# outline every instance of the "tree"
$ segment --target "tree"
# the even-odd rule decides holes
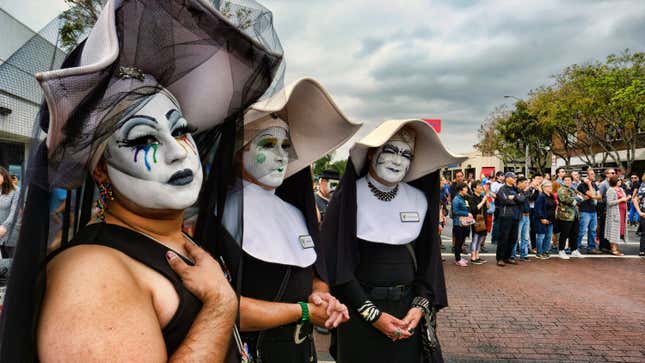
[[[65,3],[70,7],[61,14],[63,23],[59,31],[60,33],[61,44],[63,49],[68,52],[72,50],[82,39],[86,34],[94,25],[98,19],[99,14],[102,7],[102,0],[65,0]]]
[[[330,152],[332,153],[327,154],[321,158],[314,162],[312,171],[314,175],[320,175],[326,170],[332,169],[338,171],[339,175],[342,175],[345,171],[348,159],[343,159],[332,162],[335,152]]]

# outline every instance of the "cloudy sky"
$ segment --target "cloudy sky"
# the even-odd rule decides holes
[[[319,79],[335,98],[340,107],[350,118],[366,122],[362,134],[366,133],[380,121],[393,118],[439,118],[443,120],[442,138],[452,152],[467,153],[477,141],[477,129],[488,113],[497,105],[512,102],[503,98],[505,94],[524,98],[529,90],[550,82],[550,77],[567,65],[603,59],[609,54],[628,48],[645,52],[645,0],[532,0],[496,0],[486,1],[464,0],[407,0],[403,1],[381,0],[266,0],[260,2],[274,12],[275,25],[285,51],[287,62],[287,82],[303,76],[311,76]],[[31,27],[39,28],[65,7],[63,0],[0,0],[0,6]]]

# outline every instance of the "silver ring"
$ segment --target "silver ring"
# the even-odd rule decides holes
[[[395,332],[395,337],[398,338],[401,336],[401,330],[399,329],[398,328]]]

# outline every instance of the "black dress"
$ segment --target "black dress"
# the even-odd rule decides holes
[[[242,277],[242,296],[265,301],[271,301],[294,304],[300,301],[306,302],[312,290],[312,281],[314,276],[313,267],[302,268],[298,267],[265,262],[244,253],[244,273]],[[259,332],[242,333],[242,338],[249,346],[250,351],[256,359],[260,356],[262,363],[299,363],[316,361],[316,350],[313,342],[311,322],[307,322],[298,327],[298,323],[293,323]],[[299,328],[298,337],[294,336]],[[281,289],[283,282],[285,286]]]
[[[408,183],[425,194],[428,207],[420,233],[413,242],[403,245],[394,245],[365,241],[357,237],[357,179],[367,174],[367,167],[358,175],[350,158],[345,173],[328,206],[326,217],[321,228],[321,241],[327,264],[327,274],[332,293],[348,306],[351,315],[350,320],[338,328],[337,343],[336,358],[339,363],[381,362],[386,363],[410,363],[443,362],[441,349],[437,348],[430,354],[424,353],[419,330],[425,319],[424,317],[411,338],[394,343],[379,331],[360,317],[356,310],[367,300],[373,302],[378,309],[400,319],[407,314],[415,297],[423,297],[429,300],[432,307],[437,311],[448,305],[440,248],[441,241],[438,233],[439,213],[439,172],[434,172]],[[413,254],[416,261],[416,269],[412,258]]]
[[[414,294],[412,286],[415,275],[414,264],[409,251],[407,245],[392,245],[370,242],[358,239],[361,259],[355,273],[357,283],[350,283],[347,289],[342,289],[342,294],[338,297],[340,301],[355,302],[360,302],[369,299],[382,311],[400,319],[405,317],[410,308]],[[337,328],[338,339],[337,344],[337,362],[423,362],[423,357],[418,326],[414,335],[407,339],[394,342],[375,328],[364,321],[354,309],[350,309],[351,319]],[[370,346],[370,349],[358,348]]]

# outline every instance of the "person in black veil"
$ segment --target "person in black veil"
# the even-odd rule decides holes
[[[234,281],[238,282],[241,293],[240,306],[240,322],[241,338],[258,363],[300,363],[317,361],[312,336],[312,324],[336,326],[348,318],[347,309],[329,293],[324,255],[318,245],[318,227],[310,163],[345,143],[361,126],[350,122],[339,110],[325,90],[314,80],[305,78],[286,87],[283,91],[250,107],[244,118],[244,140],[236,154],[236,160],[241,164],[243,180],[239,188],[226,191],[226,208],[216,207],[209,217],[224,227],[219,229],[220,237],[216,238],[217,252],[223,256]],[[243,224],[236,223],[239,215],[243,215]]]
[[[321,241],[328,265],[328,274],[332,292],[349,306],[351,319],[336,331],[336,358],[338,363],[383,362],[433,362],[442,361],[440,348],[434,332],[435,312],[448,305],[440,251],[441,240],[438,233],[439,211],[439,168],[462,160],[446,151],[433,128],[423,120],[393,120],[384,122],[350,149],[350,156],[345,173],[329,204],[321,229]]]
[[[269,87],[282,58],[240,30],[210,4],[202,0],[109,0],[86,41],[71,53],[61,69],[36,75],[46,99],[38,126],[48,133],[29,163],[24,219],[8,286],[1,326],[0,362],[61,361],[225,361],[237,310],[236,297],[217,262],[182,233],[183,210],[197,201],[202,182],[202,165],[191,133],[205,131],[218,124],[235,122],[247,106],[256,101]],[[47,255],[50,193],[55,187],[67,189],[67,206],[64,215],[61,246]],[[94,182],[100,190],[96,223],[89,224],[93,210]]]

